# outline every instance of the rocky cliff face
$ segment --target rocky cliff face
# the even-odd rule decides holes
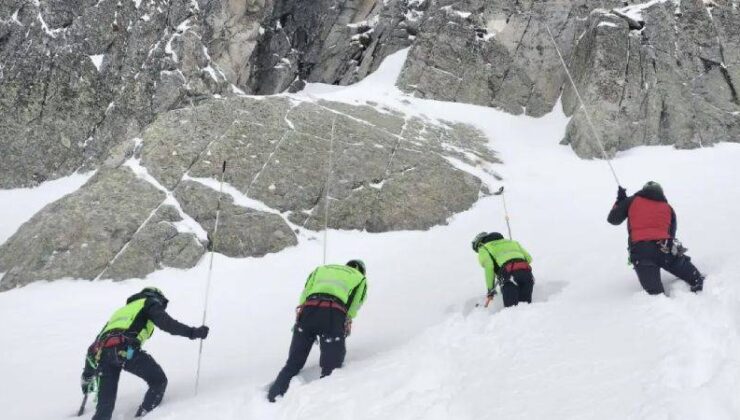
[[[297,0],[89,0],[72,2],[64,0],[7,0],[0,4],[0,127],[0,188],[29,186],[82,169],[96,168],[114,146],[136,135],[159,114],[216,95],[226,96],[238,92],[265,94],[281,92],[289,87],[299,88],[305,80],[344,84],[359,80],[375,68],[386,55],[410,44],[405,23],[409,8],[403,0],[386,5],[368,0],[324,0],[316,2]]]
[[[711,145],[719,142],[740,141],[740,101],[737,96],[740,85],[740,11],[728,2],[687,1],[675,2],[658,2],[646,8],[631,7],[613,10],[597,10],[589,14],[586,31],[576,46],[570,67],[599,134],[608,151],[623,150],[639,145],[672,144],[680,148],[692,148]],[[577,101],[573,89],[566,85],[562,103],[566,113],[573,116],[564,140],[580,154],[586,156],[599,156],[599,150],[594,145],[593,134]]]
[[[561,96],[566,114],[574,116],[564,140],[582,157],[602,156],[584,113],[569,82],[549,34],[550,30],[565,59],[608,153],[644,144],[672,144],[678,147],[695,147],[740,139],[740,103],[738,99],[740,35],[740,10],[736,1],[666,0],[641,1],[591,0],[555,1],[528,1],[438,0],[428,9],[398,85],[416,96],[498,107],[512,113],[539,116],[551,111]]]
[[[444,0],[219,0],[92,0],[76,2],[57,0],[9,0],[0,5],[0,146],[5,152],[0,157],[0,188],[28,186],[81,169],[96,168],[114,146],[137,135],[160,113],[187,106],[214,95],[227,96],[239,92],[268,94],[301,89],[305,81],[346,84],[362,79],[390,53],[412,46],[399,86],[417,96],[498,107],[509,112],[540,116],[552,110],[562,93],[564,110],[575,117],[564,139],[584,158],[600,155],[550,39],[549,27],[569,66],[609,153],[641,144],[672,144],[686,148],[736,140],[740,107],[738,99],[740,13],[737,0],[654,0],[649,2],[616,0],[524,1]]]

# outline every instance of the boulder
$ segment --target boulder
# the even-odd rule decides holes
[[[61,278],[94,279],[101,275],[111,261],[132,239],[140,228],[165,198],[165,194],[150,184],[140,179],[127,167],[103,169],[78,191],[46,206],[21,227],[13,236],[0,247],[0,271],[5,273],[0,282],[0,290],[5,290],[39,280],[52,280]]]
[[[444,222],[454,214],[469,208],[486,189],[481,180],[454,165],[454,161],[491,171],[488,164],[499,162],[486,139],[478,130],[466,125],[426,120],[366,104],[358,106],[328,101],[311,102],[281,97],[262,98],[233,98],[204,103],[188,111],[173,111],[160,117],[144,133],[141,161],[161,184],[169,188],[178,188],[188,177],[219,180],[222,161],[229,161],[224,180],[246,197],[285,217],[293,223],[314,230],[323,230],[325,195],[330,199],[329,228],[383,231],[403,229],[425,229]],[[202,212],[183,205],[186,211],[198,221]],[[218,121],[212,121],[213,109],[219,109]],[[176,192],[177,199],[183,202],[182,192]]]

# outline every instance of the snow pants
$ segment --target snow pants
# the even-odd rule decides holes
[[[664,289],[661,279],[660,268],[664,269],[675,276],[689,284],[691,290],[697,292],[701,290],[703,286],[703,276],[693,264],[689,256],[683,255],[675,255],[670,252],[664,252],[657,242],[649,241],[644,241],[633,244],[630,248],[630,260],[633,264],[639,280],[643,288],[649,295],[664,294]]]
[[[320,347],[320,357],[321,377],[330,375],[333,370],[342,366],[346,354],[344,325],[347,315],[339,309],[326,307],[304,307],[299,316],[293,329],[293,334],[287,361],[268,391],[268,399],[274,402],[275,398],[286,393],[292,378],[298,374],[305,364],[314,342],[318,339]]]
[[[534,283],[534,278],[531,270],[515,270],[502,276],[502,283],[501,288],[504,306],[508,307],[517,305],[521,302],[531,303]]]
[[[162,369],[154,359],[147,353],[140,349],[135,349],[132,356],[129,360],[119,352],[125,351],[125,347],[114,347],[103,350],[99,364],[98,370],[100,377],[97,406],[93,420],[107,420],[111,419],[115,405],[121,369],[141,378],[149,385],[143,401],[137,412],[137,416],[145,414],[159,405],[163,397],[167,384],[167,379]]]

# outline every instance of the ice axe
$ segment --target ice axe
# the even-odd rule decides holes
[[[510,224],[510,220],[507,206],[505,196],[504,186],[501,186],[497,191],[493,193],[493,195],[502,197],[502,200],[507,228],[509,239],[512,239],[512,236]]]
[[[77,414],[78,417],[82,416],[84,414],[86,405],[88,398],[89,393],[87,391],[84,395],[84,396],[78,411]]]

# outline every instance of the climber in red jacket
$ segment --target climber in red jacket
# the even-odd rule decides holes
[[[645,291],[651,294],[664,294],[664,288],[660,278],[660,268],[664,269],[689,284],[692,292],[702,291],[704,277],[692,263],[690,258],[684,254],[686,250],[675,237],[677,225],[675,212],[666,200],[661,186],[656,182],[650,181],[639,191],[629,198],[625,189],[619,186],[617,200],[607,218],[608,222],[614,225],[619,225],[627,218],[628,224],[630,260]]]

